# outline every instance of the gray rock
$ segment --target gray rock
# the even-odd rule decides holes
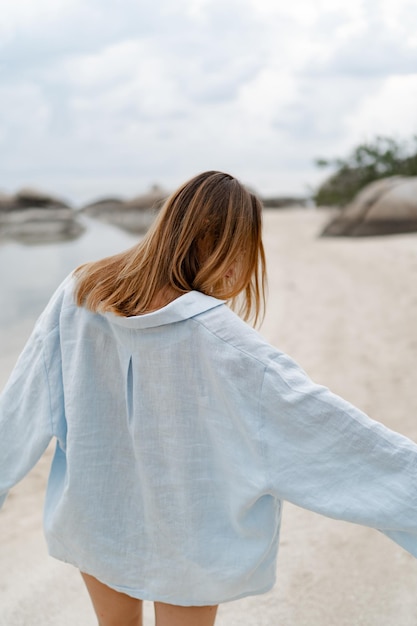
[[[0,211],[6,212],[11,211],[17,211],[34,208],[68,209],[69,205],[60,199],[35,189],[29,188],[23,188],[14,195],[6,194],[0,194]]]
[[[80,210],[89,216],[114,225],[126,231],[139,234],[145,232],[149,227],[155,218],[157,212],[162,205],[168,194],[159,187],[154,185],[149,192],[135,197],[129,200],[123,200],[119,198],[102,198],[85,206]]]
[[[162,205],[168,195],[166,191],[157,185],[153,185],[147,193],[139,195],[130,200],[125,203],[128,208],[144,210],[158,210]]]
[[[103,213],[111,212],[116,211],[120,209],[125,205],[125,201],[121,199],[117,198],[103,198],[105,199],[100,199],[82,207],[81,211],[92,217],[94,217]]]
[[[309,201],[305,198],[297,197],[281,197],[268,197],[262,198],[262,202],[265,208],[277,208],[300,207],[304,207],[308,206]]]
[[[354,200],[343,209],[340,214],[328,224],[322,232],[322,236],[370,236],[412,232],[417,231],[417,177],[407,177],[395,176],[376,181],[368,185],[358,193]]]
[[[15,203],[15,196],[1,192],[0,193],[0,212],[3,211],[9,210],[9,207],[12,207]]]
[[[18,242],[28,244],[35,244],[55,242],[66,240],[76,239],[84,232],[85,228],[79,221],[74,210],[67,208],[57,208],[57,209],[41,207],[37,208],[16,209],[11,211],[0,212],[0,239],[11,239]]]
[[[50,207],[55,209],[58,208],[69,208],[68,204],[57,198],[38,190],[31,188],[23,188],[16,193],[16,198],[18,206],[23,209],[27,208],[42,207],[46,208]]]

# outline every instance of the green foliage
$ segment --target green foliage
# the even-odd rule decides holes
[[[346,159],[337,158],[328,160],[321,158],[316,160],[316,165],[322,168],[329,167],[336,168],[335,172],[321,185],[314,196],[315,204],[320,205],[345,205],[365,186],[369,183],[379,179],[397,175],[406,176],[417,176],[417,134],[410,143],[400,143],[390,137],[378,136],[370,143],[364,143],[355,148]]]

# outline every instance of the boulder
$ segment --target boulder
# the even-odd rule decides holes
[[[13,195],[0,192],[0,239],[10,239],[29,244],[47,243],[77,238],[84,232],[85,228],[78,220],[76,212],[65,202],[58,198],[33,188],[23,188]]]
[[[296,207],[296,208],[309,206],[308,205],[309,202],[307,198],[299,197],[282,197],[279,196],[275,197],[266,197],[262,198],[262,203],[265,208],[283,208]]]
[[[92,217],[100,216],[101,214],[110,213],[120,210],[125,205],[125,201],[119,198],[103,198],[88,204],[81,208],[81,211]]]
[[[0,212],[9,210],[9,207],[13,206],[15,203],[15,196],[1,192],[0,193]]]
[[[22,209],[40,207],[46,208],[50,207],[54,208],[69,208],[68,204],[57,198],[49,195],[41,191],[31,188],[24,188],[16,193],[16,198],[18,206]]]
[[[168,193],[158,185],[153,185],[150,190],[146,193],[137,196],[126,202],[126,207],[135,209],[144,210],[155,210],[160,208],[167,197]]]
[[[59,208],[57,209],[41,207],[39,208],[29,208],[4,212],[0,212],[0,239],[9,239],[27,244],[36,244],[57,242],[59,241],[76,239],[84,232],[85,228],[77,219],[76,212],[68,208]]]
[[[345,207],[338,216],[329,223],[322,232],[322,236],[371,236],[403,233],[417,231],[417,177],[408,177],[395,176],[372,182],[359,192],[352,202]]]
[[[168,193],[155,184],[147,193],[135,197],[129,200],[123,200],[119,198],[103,198],[84,206],[81,210],[90,217],[115,225],[122,229],[137,234],[146,232],[153,221],[157,212],[162,205]]]
[[[18,211],[27,209],[36,208],[69,209],[69,205],[60,199],[38,190],[31,188],[23,188],[13,195],[7,194],[0,194],[0,211]]]

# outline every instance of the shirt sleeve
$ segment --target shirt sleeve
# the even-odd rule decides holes
[[[262,393],[262,405],[265,452],[271,492],[278,498],[327,516],[379,529],[415,556],[417,556],[417,445],[405,437],[388,429],[324,387],[314,384],[297,364],[284,354],[278,353],[266,369]]]
[[[38,324],[28,341],[0,397],[0,507],[6,498],[8,490],[26,475],[42,455],[55,432],[52,413],[54,405],[60,404],[60,387],[54,380],[54,364],[50,354],[53,344],[57,342],[53,332],[45,339]]]

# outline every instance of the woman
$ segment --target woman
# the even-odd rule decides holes
[[[259,200],[233,177],[219,172],[204,172],[179,188],[167,201],[149,234],[131,250],[81,267],[60,286],[39,321],[0,399],[0,499],[36,462],[53,436],[57,441],[45,506],[45,532],[50,554],[81,570],[101,626],[141,626],[142,600],[154,600],[157,626],[212,626],[218,603],[268,591],[274,585],[282,502],[286,500],[328,516],[378,528],[417,557],[417,445],[384,427],[323,387],[313,383],[291,359],[271,346],[243,320],[260,319],[264,299],[265,265],[261,236],[261,206]],[[243,321],[226,305],[226,301],[242,315]]]

